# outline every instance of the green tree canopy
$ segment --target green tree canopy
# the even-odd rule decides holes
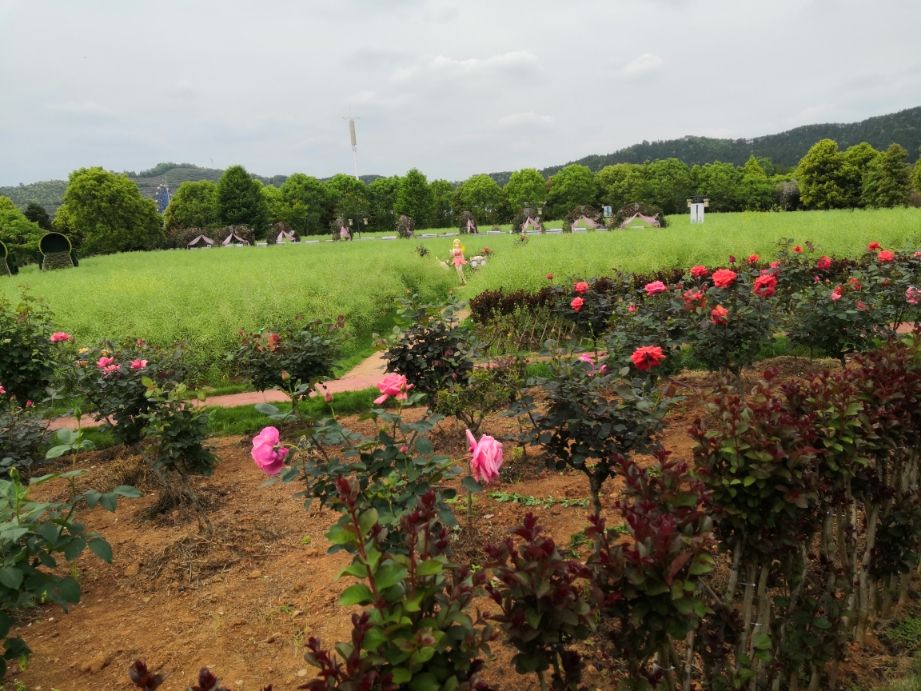
[[[394,210],[396,216],[405,215],[413,219],[415,228],[420,229],[430,227],[434,206],[434,195],[428,183],[426,176],[417,169],[413,168],[400,181]]]
[[[28,219],[16,206],[11,200],[4,196],[0,196],[0,239],[11,253],[18,254],[23,252],[30,254],[37,252],[40,240],[45,233],[36,223]]]
[[[400,183],[399,176],[384,177],[376,179],[368,186],[368,193],[370,200],[370,226],[376,231],[391,231],[395,230],[396,217],[394,212]]]
[[[908,206],[912,186],[911,181],[911,171],[909,165],[905,162],[908,154],[907,150],[899,144],[893,143],[888,150],[872,159],[863,178],[862,195],[862,201],[865,206],[877,208],[889,208],[897,206]]]
[[[916,162],[913,167],[912,178],[914,189],[921,195],[921,155]],[[921,149],[919,149],[919,153],[921,153]]]
[[[332,215],[333,207],[327,187],[314,177],[296,173],[287,178],[280,188],[283,200],[282,208],[278,212],[279,220],[286,221],[302,234],[319,234],[327,232],[327,227]]]
[[[434,199],[433,216],[433,227],[444,228],[452,226],[454,221],[454,210],[453,206],[454,194],[454,185],[447,180],[439,179],[431,182],[430,185]]]
[[[709,197],[709,210],[715,212],[726,212],[737,211],[742,208],[739,200],[742,177],[741,171],[730,163],[717,162],[702,166],[698,173],[698,194]]]
[[[35,202],[30,202],[22,213],[27,219],[35,223],[41,228],[46,231],[50,231],[52,227],[51,219],[44,206]]]
[[[461,184],[455,192],[455,211],[470,210],[478,224],[494,222],[501,214],[503,202],[502,190],[490,175],[480,174],[472,177]]]
[[[595,174],[595,184],[597,198],[600,204],[612,206],[615,212],[630,203],[648,203],[648,196],[644,166],[637,164],[620,163],[613,165],[607,166]]]
[[[161,220],[153,200],[143,198],[138,188],[126,175],[110,173],[99,167],[77,169],[71,173],[62,206],[58,211],[66,231],[70,233],[75,244],[82,243],[84,251],[93,254],[101,254],[152,249],[158,246],[163,236]]]
[[[557,218],[562,218],[572,209],[580,205],[590,205],[595,203],[595,192],[594,175],[587,166],[574,164],[565,167],[558,173],[551,178],[548,199],[550,208],[548,217]]]
[[[252,178],[243,166],[237,165],[226,169],[219,179],[216,195],[216,209],[219,223],[226,225],[247,225],[255,231],[257,237],[264,237],[269,224],[269,214],[268,205],[260,182]]]
[[[773,204],[775,184],[770,180],[758,161],[752,155],[743,167],[738,196],[743,209],[751,211],[765,211],[770,210]]]
[[[845,208],[853,195],[849,190],[849,175],[845,167],[844,157],[838,149],[837,143],[830,139],[824,139],[814,145],[800,162],[798,167],[801,198],[805,206],[820,209]]]
[[[863,206],[862,195],[863,181],[873,161],[882,154],[866,142],[852,146],[842,153],[842,159],[843,163],[841,184],[846,196],[844,206],[850,208]]]
[[[173,195],[164,213],[164,228],[167,235],[182,228],[203,228],[218,225],[218,216],[216,208],[216,197],[217,187],[214,182],[207,180],[193,182],[183,182]]]
[[[687,199],[692,191],[690,171],[687,165],[675,158],[669,158],[651,163],[646,165],[645,177],[648,194],[644,201],[662,209],[664,214],[673,214],[682,213],[687,207]]]
[[[547,199],[547,185],[545,179],[536,169],[528,168],[512,173],[503,190],[509,207],[513,214],[519,212],[526,204],[537,207],[545,204]]]

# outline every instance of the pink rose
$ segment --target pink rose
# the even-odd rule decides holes
[[[4,387],[0,383],[0,395],[5,395],[6,393],[6,391]]]
[[[584,304],[584,298],[578,297],[571,301],[570,305],[575,311],[579,311]]]
[[[589,284],[583,281],[575,283],[574,288],[575,291],[581,294],[585,294],[590,288]]]
[[[656,281],[648,284],[644,287],[648,296],[651,296],[665,291],[666,287],[662,281]]]
[[[73,337],[65,332],[56,332],[51,335],[50,340],[53,343],[64,342],[68,341]]]
[[[277,475],[282,469],[284,465],[284,459],[288,452],[287,448],[278,445],[279,439],[279,431],[274,427],[269,426],[263,429],[258,436],[253,439],[253,448],[250,454],[258,467],[267,475]]]
[[[503,463],[503,451],[501,443],[496,441],[493,437],[484,434],[478,443],[472,432],[467,428],[466,433],[471,449],[470,469],[474,479],[483,484],[488,484],[499,478],[499,470]]]
[[[376,406],[382,404],[390,397],[394,397],[400,400],[407,400],[407,393],[414,385],[408,384],[405,375],[393,374],[389,374],[377,385],[382,395],[373,401]]]
[[[892,261],[896,258],[893,252],[888,250],[883,250],[878,253],[878,257],[879,261],[883,262],[887,262]]]
[[[131,362],[130,367],[131,369],[136,370],[144,369],[147,366],[148,362],[147,360],[136,359]]]
[[[31,400],[27,400],[26,403],[26,407],[29,408],[33,406],[33,402]]]
[[[401,445],[400,450],[400,452],[405,454],[406,453],[408,452],[408,446],[404,444],[405,445]]]
[[[636,305],[631,303],[628,307],[628,312],[632,313],[636,313],[637,309]]]
[[[704,265],[698,265],[691,268],[690,272],[694,277],[699,278],[708,274],[708,271]]]
[[[106,374],[110,374],[119,371],[119,366],[115,364],[111,364],[103,368],[103,372]]]
[[[97,368],[104,369],[114,363],[114,358],[110,357],[106,357],[102,356],[97,362]]]

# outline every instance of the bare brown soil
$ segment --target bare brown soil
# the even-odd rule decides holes
[[[80,479],[82,485],[108,490],[119,484],[135,484],[146,493],[142,499],[121,501],[116,515],[98,509],[81,513],[88,529],[100,531],[114,547],[115,563],[108,566],[88,552],[76,562],[84,598],[68,615],[51,605],[22,614],[18,630],[35,652],[28,670],[9,672],[2,689],[14,689],[18,680],[30,691],[128,689],[127,668],[138,657],[170,674],[163,691],[184,691],[203,665],[218,673],[229,690],[250,691],[272,682],[275,689],[293,689],[313,677],[315,670],[303,661],[304,643],[313,635],[329,646],[350,636],[349,610],[339,607],[336,600],[350,579],[334,580],[350,558],[344,554],[326,555],[329,544],[323,536],[338,515],[315,506],[305,512],[301,500],[293,498],[297,485],[268,485],[249,457],[250,439],[235,437],[216,441],[220,464],[212,477],[194,481],[194,488],[206,502],[214,533],[200,532],[193,509],[181,506],[158,512],[158,489],[139,458],[117,448],[83,456],[79,466],[91,471]],[[583,530],[587,509],[526,507],[516,503],[501,503],[479,495],[471,530],[461,530],[456,545],[457,559],[477,564],[483,544],[503,539],[527,511],[533,511],[561,547],[569,548],[571,536]],[[588,498],[587,480],[580,473],[543,471],[535,447],[524,458],[508,449],[503,480],[488,489],[542,498]],[[868,688],[907,669],[909,658],[873,639],[864,650],[853,649],[843,669],[843,688]],[[700,400],[692,395],[673,409],[663,441],[676,458],[690,459],[692,442],[685,429],[701,413]],[[519,677],[508,664],[512,653],[497,642],[488,677],[500,689],[536,689],[531,677]],[[431,436],[437,451],[463,462],[467,449],[463,429],[445,420]],[[593,646],[582,649],[591,662],[585,678],[588,689],[614,688]],[[776,363],[787,377],[831,364],[786,357]],[[623,483],[618,478],[607,485],[604,503],[609,525],[621,522],[612,507]],[[480,432],[500,437],[516,428],[509,418],[491,417]],[[45,499],[64,498],[67,486],[62,482],[42,485],[34,496]],[[347,427],[370,434],[373,422],[343,419]],[[713,383],[701,375],[688,373],[683,379],[694,388]],[[458,519],[466,526],[465,510],[458,504]],[[491,604],[484,600],[476,604],[487,610]]]

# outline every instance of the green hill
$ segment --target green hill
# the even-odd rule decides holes
[[[910,163],[918,160],[921,143],[921,106],[890,114],[868,118],[860,122],[847,124],[833,123],[801,126],[781,133],[746,139],[723,139],[689,136],[678,139],[649,142],[645,141],[606,155],[590,155],[570,163],[583,164],[596,172],[606,166],[621,163],[641,163],[658,159],[677,158],[690,166],[722,161],[742,166],[751,155],[770,158],[775,165],[794,167],[815,143],[826,138],[834,139],[842,150],[865,141],[880,151],[897,142],[908,150]],[[561,170],[565,165],[556,165],[540,171],[546,178]],[[490,174],[500,185],[502,176],[507,180],[510,173]]]

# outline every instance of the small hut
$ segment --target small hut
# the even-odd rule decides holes
[[[234,244],[248,245],[250,244],[247,240],[240,236],[232,229],[227,237],[223,240],[222,245],[227,246]]]
[[[204,248],[213,246],[214,241],[203,234],[200,234],[191,241],[187,243],[187,249],[193,249]]]
[[[0,276],[6,275],[11,276],[18,273],[18,268],[11,254],[10,255],[6,246],[1,240],[0,242]]]
[[[55,232],[49,232],[42,237],[39,244],[39,248],[43,257],[41,268],[42,271],[65,268],[71,268],[79,266],[77,255],[67,235]]]

